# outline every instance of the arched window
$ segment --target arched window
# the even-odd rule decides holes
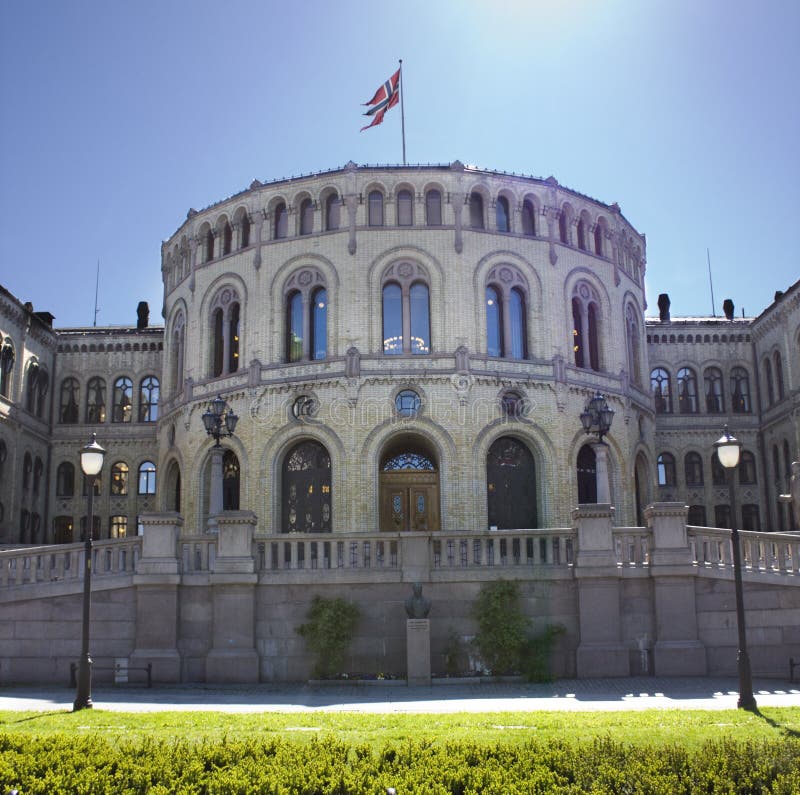
[[[569,244],[568,227],[569,220],[568,218],[566,209],[562,209],[559,215],[558,224],[559,222],[559,238],[561,243],[565,244]]]
[[[500,298],[500,294],[496,288],[489,285],[486,289],[487,346],[487,354],[491,357],[501,357],[504,355],[503,341],[503,328],[502,305]]]
[[[660,454],[657,459],[657,470],[658,486],[673,487],[676,485],[676,474],[675,459],[673,455],[665,452]]]
[[[327,355],[327,290],[324,288],[319,288],[312,293],[311,326],[312,358],[315,360],[325,359]]]
[[[44,466],[42,460],[37,456],[35,460],[33,471],[33,491],[34,495],[38,495],[40,493],[40,489]]]
[[[110,472],[110,496],[126,496],[128,493],[128,483],[129,469],[127,464],[123,462],[117,462],[112,465]]]
[[[183,312],[178,312],[174,319],[173,324],[171,337],[170,376],[170,384],[174,394],[183,389],[184,360],[185,344],[185,318]]]
[[[513,437],[503,436],[494,441],[488,451],[486,465],[488,521],[489,528],[506,529],[524,529],[538,527],[536,477],[534,459],[528,447]]]
[[[776,389],[777,399],[781,401],[784,397],[784,393],[783,372],[781,355],[779,351],[775,351],[773,356],[774,366],[774,374]]]
[[[127,423],[131,422],[132,416],[132,404],[133,384],[131,379],[127,377],[120,377],[114,382],[113,403],[113,410],[112,421],[115,423]]]
[[[139,422],[155,422],[158,418],[159,382],[155,376],[147,376],[140,382],[139,407]]]
[[[86,423],[91,424],[103,423],[106,419],[106,388],[105,381],[99,377],[93,377],[88,381],[87,388],[86,419]]]
[[[38,389],[38,382],[40,374],[40,366],[38,360],[32,359],[29,364],[27,370],[27,390],[26,407],[29,413],[35,414],[37,401]]]
[[[763,373],[768,405],[771,406],[775,401],[775,395],[772,376],[772,369],[770,359],[766,356],[763,362]]]
[[[391,267],[386,274],[391,276],[391,281],[385,281],[382,291],[382,306],[383,352],[387,355],[399,355],[403,354],[424,355],[431,353],[429,287],[420,277],[423,272],[409,263],[402,263]]]
[[[138,495],[154,495],[156,492],[156,467],[154,463],[150,461],[145,461],[140,464],[138,471]]]
[[[577,228],[577,240],[578,248],[582,250],[588,250],[587,239],[587,224],[583,217],[581,216],[578,221]]]
[[[169,465],[167,470],[166,487],[166,509],[180,513],[181,509],[181,474],[179,465],[176,461],[172,461]]]
[[[741,459],[738,466],[739,476],[739,481],[741,485],[755,485],[757,481],[755,457],[753,453],[745,450],[741,454]]]
[[[603,243],[605,230],[604,226],[599,222],[595,225],[594,236],[594,242],[595,254],[599,256],[604,256],[604,247]]]
[[[695,488],[703,486],[703,469],[701,456],[695,452],[688,452],[684,459],[684,470],[686,486],[690,488]]]
[[[300,235],[309,235],[313,233],[314,211],[314,206],[312,201],[309,197],[302,200],[300,207]]]
[[[36,411],[36,416],[40,418],[44,418],[46,411],[46,401],[49,385],[49,374],[44,370],[40,369],[37,386]]]
[[[78,423],[79,417],[79,383],[76,378],[70,377],[64,379],[61,384],[60,391],[59,420],[60,424],[74,424]]]
[[[715,486],[727,486],[727,472],[720,462],[715,450],[711,457],[712,484]],[[742,462],[740,462],[740,477],[741,475],[741,468]]]
[[[250,217],[247,212],[243,211],[239,217],[239,248],[242,249],[246,248],[250,245],[251,225]]]
[[[73,543],[73,516],[56,516],[53,521],[54,535],[54,543],[58,544]]]
[[[211,362],[211,376],[216,377],[238,371],[240,341],[239,337],[240,307],[238,293],[232,287],[225,287],[218,292],[211,305],[211,325],[212,339]]]
[[[596,457],[596,454],[590,445],[583,445],[579,451],[577,459],[577,468],[578,500],[579,504],[588,504],[597,503]]]
[[[484,218],[483,199],[480,193],[476,192],[471,192],[469,199],[469,207],[470,227],[474,229],[484,229]]]
[[[510,290],[508,304],[509,308],[510,338],[510,358],[521,359],[527,358],[527,330],[525,300],[522,291],[519,287],[515,287]]]
[[[7,398],[10,397],[10,391],[11,377],[15,360],[15,353],[13,343],[10,338],[6,337],[2,342],[0,349],[0,395]]]
[[[378,190],[371,190],[368,195],[368,226],[375,227],[383,226],[384,220],[383,221],[384,199],[383,194]]]
[[[222,228],[222,254],[226,255],[231,254],[233,238],[233,230],[231,225],[227,219],[226,219]]]
[[[495,205],[496,213],[496,227],[498,232],[510,232],[510,220],[509,203],[507,198],[503,196],[499,196],[496,201]]]
[[[670,377],[669,373],[666,369],[658,367],[653,369],[650,376],[651,382],[651,389],[653,393],[655,404],[656,413],[672,413],[672,408],[670,382]]]
[[[327,231],[334,231],[339,229],[340,225],[340,210],[341,200],[337,194],[332,193],[327,196],[325,203],[325,227]]]
[[[706,510],[704,505],[690,505],[689,508],[687,518],[687,524],[693,526],[706,527]]]
[[[402,189],[397,194],[397,226],[409,226],[413,225],[413,194],[408,189]]]
[[[288,214],[286,204],[283,202],[279,202],[274,209],[274,239],[282,239],[287,237],[288,229]]]
[[[429,189],[425,195],[426,217],[426,222],[427,226],[438,226],[442,225],[442,201],[441,192],[437,189]]]
[[[747,503],[742,505],[742,529],[745,531],[758,531],[760,528],[759,506],[757,504]]]
[[[203,239],[204,246],[205,262],[208,262],[214,259],[214,232],[209,228],[206,232]]]
[[[331,464],[330,457],[326,449],[316,441],[306,440],[295,445],[287,453],[284,459],[282,470],[282,532],[331,532],[331,519],[332,495],[331,490]]]
[[[240,468],[238,458],[232,450],[226,450],[223,456],[223,510],[239,510],[240,504]]]
[[[22,484],[23,491],[30,488],[31,475],[33,466],[31,454],[26,452],[23,459]]]
[[[56,497],[73,497],[75,490],[75,468],[73,464],[69,462],[63,462],[57,467],[56,482]]]
[[[708,413],[717,414],[724,413],[723,376],[721,370],[715,367],[708,367],[704,373],[704,378],[706,409]]]
[[[697,388],[697,381],[694,371],[690,368],[684,367],[679,370],[677,374],[678,396],[678,409],[680,414],[694,414],[698,412]]]
[[[326,359],[327,355],[327,330],[328,296],[323,275],[315,269],[304,268],[291,275],[286,285],[285,314],[285,337],[284,344],[286,361],[291,362]]]
[[[631,379],[634,384],[641,385],[640,329],[638,315],[632,304],[628,304],[626,311],[626,326],[627,346],[628,366]]]
[[[731,371],[730,381],[731,385],[731,393],[732,409],[733,413],[751,413],[751,405],[749,387],[749,377],[747,371],[741,367],[734,367]]]
[[[522,234],[528,236],[536,236],[536,216],[534,204],[531,200],[526,199],[523,203],[522,208],[522,215],[521,219],[522,223]]]
[[[600,367],[599,358],[599,341],[598,332],[599,300],[594,289],[587,282],[579,282],[574,288],[572,301],[573,333],[573,342],[574,360],[577,367],[599,371]]]

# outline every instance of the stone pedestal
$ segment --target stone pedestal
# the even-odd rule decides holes
[[[407,682],[409,686],[418,685],[431,685],[430,619],[407,619],[406,625],[407,645]]]

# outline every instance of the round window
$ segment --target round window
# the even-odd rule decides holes
[[[395,399],[395,407],[398,415],[402,417],[414,417],[419,413],[421,406],[421,397],[413,390],[407,389],[399,392]]]

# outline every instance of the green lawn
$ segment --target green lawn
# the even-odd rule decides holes
[[[376,749],[414,737],[436,743],[464,741],[481,744],[517,744],[533,741],[589,742],[599,737],[630,745],[680,745],[690,749],[721,738],[743,741],[800,737],[800,707],[765,708],[756,714],[741,710],[715,711],[659,710],[604,712],[517,712],[433,714],[390,714],[303,712],[299,713],[271,712],[240,715],[212,712],[121,713],[95,709],[78,712],[0,712],[0,733],[44,736],[62,734],[170,740],[177,738],[198,742],[203,741],[280,738],[305,744],[312,738],[332,737],[349,745],[368,745]]]

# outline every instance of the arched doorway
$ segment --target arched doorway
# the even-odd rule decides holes
[[[223,510],[239,510],[240,504],[240,468],[238,459],[235,453],[231,450],[226,450],[223,456]]]
[[[649,485],[651,480],[648,476],[648,470],[647,463],[643,455],[640,452],[637,456],[634,474],[635,500],[636,526],[640,527],[644,527],[644,507],[651,501]]]
[[[533,456],[527,446],[513,437],[503,436],[494,441],[487,454],[486,473],[487,481],[488,527],[500,529],[520,529],[537,527],[537,501],[535,467]]]
[[[590,504],[597,503],[597,487],[596,454],[590,445],[583,445],[578,453],[577,462],[578,500],[579,504]]]
[[[405,437],[386,447],[381,458],[380,481],[380,530],[397,532],[416,531],[438,531],[440,527],[439,504],[439,473],[435,454],[421,439]]]
[[[323,445],[313,440],[305,440],[295,445],[289,450],[284,458],[282,476],[282,532],[331,532],[331,465],[330,456]]]

